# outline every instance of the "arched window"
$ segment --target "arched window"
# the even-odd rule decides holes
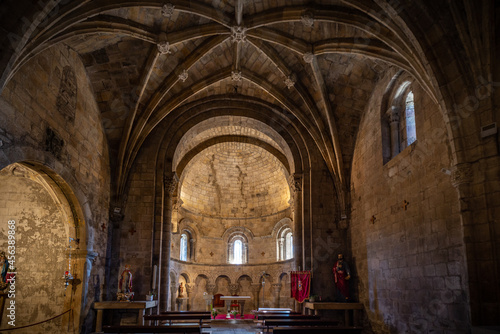
[[[183,261],[187,261],[188,249],[188,237],[186,233],[182,233],[184,234],[181,234],[180,243],[180,260]]]
[[[278,232],[277,237],[277,260],[280,261],[288,260],[293,258],[293,236],[292,229],[287,225],[283,225]]]
[[[228,263],[233,264],[246,264],[248,261],[248,242],[244,234],[240,233],[235,233],[229,238],[228,243]]]
[[[285,236],[285,260],[287,260],[293,258],[293,238],[292,233],[290,230]]]
[[[243,245],[241,240],[237,240],[234,242],[233,249],[234,247],[233,254],[233,264],[242,264],[242,259],[243,253],[242,248],[243,250]]]
[[[382,150],[384,164],[395,157],[407,147],[413,144],[417,140],[416,129],[416,118],[414,94],[412,87],[412,82],[408,77],[400,73],[393,78],[384,95],[382,101],[382,107],[381,128],[383,149]]]
[[[416,133],[415,116],[414,103],[413,92],[409,91],[406,98],[405,105],[405,112],[406,130],[407,146],[411,145],[412,143],[416,141]]]

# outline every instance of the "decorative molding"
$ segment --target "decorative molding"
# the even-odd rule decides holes
[[[285,78],[284,82],[288,89],[290,89],[295,85],[296,81],[296,77],[294,73],[291,74]]]
[[[245,42],[246,40],[246,32],[247,28],[240,26],[232,26],[231,29],[231,39],[233,43]]]
[[[313,53],[309,52],[308,52],[303,55],[303,59],[306,63],[310,63],[309,64],[313,62],[314,58],[315,57]]]
[[[176,6],[171,3],[167,3],[163,5],[161,12],[162,16],[169,18],[171,18],[174,12],[175,7]]]
[[[453,186],[456,187],[463,184],[467,184],[471,182],[473,178],[473,172],[470,164],[468,163],[464,163],[457,165],[453,166],[452,170],[451,181]]]
[[[312,11],[308,10],[307,10],[302,14],[301,19],[301,21],[304,26],[309,27],[313,27],[314,23],[314,15]]]
[[[184,69],[181,74],[179,74],[178,78],[183,82],[185,82],[188,78],[188,73],[186,69]]]
[[[238,82],[242,80],[242,72],[240,71],[232,71],[231,74],[232,81],[234,81]]]
[[[172,52],[171,53],[169,42],[165,41],[161,41],[163,42],[159,42],[157,45],[159,53],[163,55],[167,54],[171,54]]]

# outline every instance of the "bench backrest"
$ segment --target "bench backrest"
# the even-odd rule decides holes
[[[103,326],[103,332],[106,333],[177,333],[181,334],[194,333],[201,333],[201,326],[149,326],[127,325],[123,325],[121,326]]]

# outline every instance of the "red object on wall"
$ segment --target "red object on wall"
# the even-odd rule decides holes
[[[305,299],[309,297],[310,291],[311,271],[291,271],[291,297],[298,301],[301,304]]]

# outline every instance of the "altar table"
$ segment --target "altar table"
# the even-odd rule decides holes
[[[103,312],[105,309],[114,310],[112,309],[131,310],[137,310],[139,314],[138,323],[140,325],[144,325],[144,317],[146,309],[150,309],[158,305],[157,299],[152,301],[132,301],[128,302],[122,301],[111,301],[95,302],[93,307],[97,310],[96,327],[96,332],[102,332],[102,324]]]
[[[359,310],[363,310],[363,304],[359,303],[347,303],[325,302],[304,302],[304,310],[305,314],[311,314],[314,309],[314,315],[320,315],[320,310],[343,310],[345,319],[345,326],[359,326],[360,320]],[[351,324],[349,311],[353,312],[352,324]]]
[[[230,311],[230,301],[235,300],[237,301],[240,307],[240,314],[243,315],[244,315],[244,305],[246,300],[250,300],[252,298],[249,296],[221,296],[220,299],[223,300],[229,301],[227,310]]]

